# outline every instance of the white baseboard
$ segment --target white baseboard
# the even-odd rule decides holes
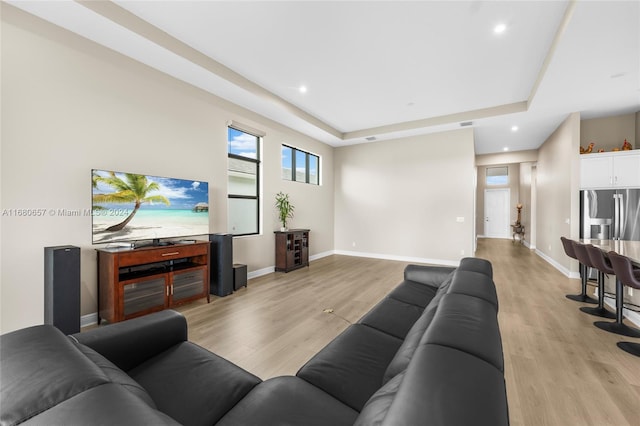
[[[411,257],[393,255],[377,254],[362,252],[336,250],[334,251],[328,251],[310,256],[310,261],[317,260],[321,258],[335,254],[358,257],[363,257],[419,263],[453,266],[455,267],[459,266],[459,262],[447,260]],[[578,279],[580,278],[579,273],[571,272],[567,269],[540,251],[535,250],[535,253],[553,266],[566,276]],[[81,316],[80,327],[85,327],[97,324],[98,316],[97,312]],[[255,278],[275,272],[275,267],[272,266],[247,273],[247,279]],[[640,328],[640,313],[635,312],[624,308],[624,316],[631,322]],[[605,304],[614,309],[616,305],[605,299]]]
[[[623,315],[627,320],[631,322],[638,327],[640,327],[640,313],[624,308],[623,309]],[[608,306],[615,312],[615,302],[605,299],[604,303]]]
[[[363,257],[379,259],[418,263],[432,264],[439,265],[452,266],[456,267],[459,266],[459,261],[455,261],[439,259],[423,258],[383,254],[339,250],[335,250],[335,254],[357,257]]]
[[[255,278],[275,272],[275,266],[271,266],[269,267],[254,271],[251,271],[247,273],[247,278],[248,280],[254,278]]]
[[[551,258],[542,252],[536,249],[535,252],[536,254],[545,260],[545,261],[553,266],[562,273],[569,278],[580,279],[579,272],[573,272],[568,269]]]
[[[81,328],[97,324],[98,320],[98,316],[97,312],[93,312],[95,313],[88,314],[80,317],[80,326]]]
[[[319,259],[335,254],[335,252],[334,250],[330,250],[328,251],[327,251],[310,256],[310,261],[318,260]]]

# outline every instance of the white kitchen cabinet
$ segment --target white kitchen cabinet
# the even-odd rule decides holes
[[[626,151],[601,153],[583,154],[581,157],[581,168],[580,172],[581,176],[581,189],[622,188],[636,188],[640,187],[640,150]]]

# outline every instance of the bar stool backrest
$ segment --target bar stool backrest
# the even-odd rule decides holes
[[[560,237],[566,255],[572,258],[577,260],[577,257],[574,250],[573,245],[574,241],[566,238],[564,237]]]
[[[592,245],[587,245],[586,248],[590,261],[594,268],[606,274],[615,274],[614,270],[609,259],[608,259],[603,251],[599,248]]]
[[[609,257],[617,278],[619,280],[626,286],[640,289],[640,270],[634,270],[631,260],[627,257],[612,251],[609,252]]]
[[[573,242],[573,246],[575,254],[579,262],[586,266],[586,267],[593,268],[594,266],[591,261],[588,254],[587,249],[586,250],[587,245],[574,241]]]

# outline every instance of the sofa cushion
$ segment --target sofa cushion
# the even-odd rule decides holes
[[[356,411],[301,378],[289,376],[271,378],[258,385],[215,425],[220,426],[243,425],[241,426],[285,425],[328,426],[352,425],[358,415]]]
[[[401,344],[402,340],[368,326],[360,324],[353,324],[320,351],[298,371],[297,375],[328,393],[357,411],[361,410],[366,401],[381,387],[384,373],[389,363]]]
[[[436,287],[413,281],[408,280],[404,280],[389,293],[388,297],[407,303],[419,306],[424,309],[436,294],[438,287]]]
[[[138,398],[134,397],[120,386],[112,383],[108,383],[87,390],[50,408],[45,412],[26,421],[23,425],[28,426],[40,425],[45,426],[59,425],[70,426],[83,426],[87,425],[96,426],[131,425],[180,426],[175,420],[148,405]]]
[[[75,340],[93,349],[108,359],[118,367],[126,372],[144,362],[155,355],[175,345],[188,340],[187,323],[183,315],[173,310],[166,310],[97,328],[84,332],[71,335]]]
[[[395,396],[384,418],[379,424],[387,426],[431,424],[436,425],[485,425],[500,426],[509,424],[506,391],[503,373],[489,363],[459,350],[438,345],[421,344],[416,351]]]
[[[470,271],[459,270],[454,273],[450,288],[448,292],[451,293],[464,294],[484,299],[494,305],[496,310],[498,309],[498,300],[495,285],[492,279],[483,273]]]
[[[64,334],[51,325],[38,325],[2,335],[0,339],[0,396],[1,406],[0,423],[4,425],[17,424],[89,389],[107,383],[108,379],[102,370],[81,353]]]
[[[404,376],[405,372],[403,372],[390,379],[384,386],[383,386],[368,400],[353,426],[375,426],[380,425],[386,416],[389,408],[393,402]]]
[[[471,296],[451,293],[443,297],[431,324],[422,338],[421,344],[436,344],[453,348],[469,353],[489,363],[502,372],[504,371],[504,364],[500,333],[495,308],[492,304],[482,299]]]
[[[493,278],[493,272],[491,263],[487,259],[475,258],[468,257],[461,259],[458,269],[456,269],[461,270],[481,273],[485,275],[490,278]]]
[[[167,414],[183,425],[210,425],[215,423],[253,388],[261,380],[237,366],[205,349],[190,342],[183,342],[157,355],[128,373],[149,392],[159,410]]]
[[[425,332],[429,326],[435,314],[441,299],[448,291],[451,281],[452,273],[442,284],[419,318],[413,325],[405,337],[401,346],[394,356],[385,373],[383,379],[385,383],[390,379],[406,369],[413,355]]]
[[[416,265],[409,264],[405,267],[404,274],[404,280],[417,282],[422,284],[426,284],[431,286],[437,288],[444,282],[451,272],[452,272],[457,268],[444,266]]]
[[[127,374],[125,373],[104,357],[92,349],[79,343],[76,343],[76,347],[89,359],[100,368],[112,383],[118,384],[131,393],[140,398],[152,408],[156,408],[155,404],[152,399],[144,388]]]
[[[359,320],[359,323],[364,324],[399,338],[404,339],[408,331],[423,312],[423,308],[414,304],[406,303],[390,297],[386,297],[375,306]]]

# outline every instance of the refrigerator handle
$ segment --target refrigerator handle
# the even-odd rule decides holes
[[[615,240],[619,239],[619,216],[620,212],[619,205],[619,198],[618,194],[613,194],[614,200],[614,215],[613,219],[614,223],[613,238],[611,239]]]
[[[624,237],[625,229],[625,207],[623,201],[623,194],[618,194],[618,208],[619,214],[618,216],[619,220],[619,224],[618,226],[619,230],[618,237],[619,240],[623,238]]]

